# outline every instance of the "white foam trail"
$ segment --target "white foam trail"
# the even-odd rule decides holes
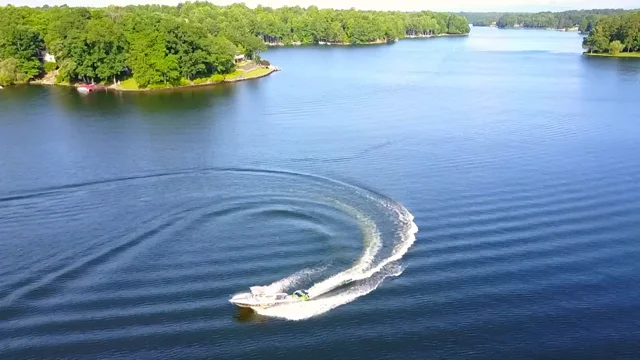
[[[395,215],[397,228],[395,236],[397,241],[388,257],[379,260],[374,267],[375,258],[382,245],[382,240],[375,224],[366,215],[362,223],[366,242],[367,236],[371,236],[363,254],[353,267],[312,286],[309,290],[312,299],[308,301],[256,310],[261,315],[281,318],[289,320],[301,320],[322,314],[337,307],[351,302],[373,291],[389,276],[399,276],[402,272],[401,266],[394,264],[405,255],[416,240],[415,235],[418,230],[417,225],[413,222],[414,218],[407,209],[399,204],[385,202],[383,205]],[[344,284],[347,279],[356,281],[336,293],[329,293]],[[287,283],[289,277],[273,284]],[[361,221],[364,218],[357,216]]]
[[[401,259],[408,251],[415,241],[415,234],[417,233],[418,229],[417,225],[413,222],[414,218],[406,209],[402,208],[403,209],[394,209],[398,214],[400,224],[401,222],[401,227],[405,232],[405,240],[396,244],[392,252],[391,256],[383,260],[376,266],[355,279],[362,279],[370,276],[383,269],[387,265]]]
[[[308,291],[311,298],[319,296],[345,284],[354,278],[359,276],[365,271],[371,267],[375,260],[376,256],[382,247],[382,239],[375,223],[368,217],[356,209],[341,203],[343,209],[358,219],[363,236],[365,245],[365,249],[357,262],[350,268],[312,286]]]
[[[255,311],[261,315],[297,321],[307,319],[327,312],[335,308],[353,301],[360,297],[368,294],[377,288],[384,280],[387,276],[399,276],[402,272],[402,268],[398,266],[386,273],[379,276],[369,278],[364,282],[351,287],[348,291],[341,292],[341,293],[307,301],[285,305],[264,309],[256,309]]]
[[[293,274],[285,278],[275,282],[265,287],[270,291],[274,293],[283,292],[290,289],[304,280],[308,278],[312,275],[326,270],[327,265],[324,265],[313,268],[304,269]]]

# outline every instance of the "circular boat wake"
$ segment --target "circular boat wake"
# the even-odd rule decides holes
[[[290,172],[231,168],[195,169],[101,180],[10,194],[0,198],[0,218],[4,219],[2,231],[13,231],[28,226],[34,213],[40,214],[39,222],[52,228],[70,221],[87,231],[66,242],[51,241],[63,262],[50,264],[44,252],[41,258],[17,250],[10,256],[30,265],[31,271],[8,274],[8,284],[12,284],[12,291],[0,297],[0,307],[25,299],[37,298],[41,293],[66,295],[65,289],[75,286],[73,294],[81,298],[91,292],[104,292],[94,296],[129,297],[133,294],[182,294],[186,291],[196,296],[206,288],[210,296],[225,297],[258,284],[268,284],[268,291],[290,293],[301,288],[308,291],[308,300],[257,310],[262,315],[293,320],[307,319],[348,303],[376,289],[388,277],[402,273],[401,260],[415,241],[416,226],[409,211],[400,204],[373,191],[322,177]],[[109,223],[95,226],[95,218],[111,218]],[[114,293],[113,279],[117,279],[119,293]],[[45,274],[40,278],[28,277],[30,273]],[[104,228],[117,223],[117,228]],[[92,274],[101,274],[99,278],[92,278]]]
[[[387,277],[401,275],[403,268],[399,262],[415,241],[415,235],[418,230],[411,213],[402,205],[388,198],[368,190],[328,179],[304,175],[307,181],[314,183],[314,192],[319,191],[322,203],[333,207],[348,216],[358,224],[362,239],[352,239],[363,243],[361,254],[348,268],[339,269],[329,264],[302,270],[266,286],[269,292],[291,292],[300,286],[309,285],[308,290],[310,300],[280,305],[268,308],[258,308],[254,309],[258,314],[290,320],[302,320],[325,313],[337,307],[351,302],[375,290]],[[317,275],[326,275],[319,279]]]

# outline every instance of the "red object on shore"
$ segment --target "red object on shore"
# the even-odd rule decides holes
[[[107,87],[100,85],[91,84],[87,84],[85,85],[81,85],[77,87],[77,91],[83,93],[88,93],[93,92],[97,90],[107,90]]]

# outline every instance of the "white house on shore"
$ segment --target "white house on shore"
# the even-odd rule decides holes
[[[56,62],[55,56],[45,50],[38,50],[38,58],[39,58],[44,62]]]
[[[241,62],[246,60],[244,59],[246,58],[244,54],[239,54],[234,57],[234,61],[236,64]]]
[[[55,56],[47,52],[45,52],[44,57],[44,61],[47,62],[56,62]]]

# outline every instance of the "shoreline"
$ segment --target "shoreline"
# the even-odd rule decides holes
[[[469,36],[470,34],[468,33],[466,34],[447,34],[427,35],[417,35],[407,36],[401,40],[407,39],[411,40],[418,39],[426,39],[430,38],[447,37],[460,37]]]
[[[496,25],[483,26],[479,25],[475,25],[472,27],[478,27],[478,28],[482,27],[487,28],[496,28],[502,30],[544,30],[549,31],[570,32],[581,33],[579,29],[575,27],[571,28],[552,28],[536,27],[516,26],[500,27]]]
[[[112,85],[106,88],[107,91],[126,92],[144,92],[167,91],[171,90],[213,86],[223,84],[229,84],[263,78],[281,70],[281,69],[275,66],[270,66],[266,68],[267,72],[246,77],[242,76],[242,74],[232,79],[226,79],[217,82],[209,81],[203,83],[186,85],[174,86],[159,88],[129,89],[119,87]],[[255,70],[254,68],[249,71]]]
[[[192,88],[197,87],[205,87],[228,83],[235,83],[263,78],[281,70],[279,67],[271,65],[263,69],[269,70],[266,72],[246,77],[241,74],[233,78],[215,82],[210,80],[202,83],[185,85],[171,86],[156,88],[124,88],[120,85],[94,85],[97,87],[95,91],[100,90],[122,92],[150,92]],[[400,39],[384,40],[379,40],[372,42],[358,44],[348,43],[328,43],[322,42],[311,44],[304,44],[296,43],[289,45],[282,43],[264,43],[269,47],[286,47],[309,46],[340,46],[344,47],[353,46],[383,45],[388,44],[392,44],[401,40],[406,40],[425,39],[441,37],[460,37],[469,36],[469,33],[463,34],[451,34],[446,33],[434,35],[410,35]],[[46,74],[44,78],[30,81],[25,84],[29,85],[50,86],[58,86],[79,88],[89,84],[74,83],[76,84],[64,83],[56,83],[46,79]],[[260,66],[243,71],[247,73],[261,68]]]
[[[583,56],[592,57],[614,58],[623,59],[623,58],[630,59],[640,59],[640,52],[622,52],[616,55],[608,53],[595,53],[583,52]]]
[[[421,39],[443,37],[456,37],[469,36],[469,33],[465,34],[449,34],[427,35],[408,35],[402,38],[391,39],[387,40],[378,40],[370,42],[355,44],[357,43],[335,42],[320,42],[304,44],[300,42],[294,42],[290,44],[286,44],[281,42],[277,43],[264,43],[269,47],[289,47],[312,46],[351,46],[374,45],[379,45],[390,44],[407,39]]]
[[[295,42],[291,44],[286,44],[281,42],[277,43],[265,43],[266,46],[275,48],[280,47],[291,47],[314,46],[348,46],[371,45],[380,45],[392,43],[397,40],[378,40],[376,41],[370,42],[357,44],[341,42],[319,42],[315,43],[303,44],[299,42]]]
[[[171,86],[152,88],[133,88],[125,88],[120,85],[113,84],[107,85],[93,84],[97,88],[89,92],[100,90],[122,92],[141,92],[164,91],[176,89],[183,89],[197,87],[204,87],[227,83],[233,83],[263,78],[281,70],[276,66],[271,65],[263,68],[269,71],[246,77],[242,74],[230,79],[224,79],[221,81],[213,81],[209,80],[202,83],[193,83],[186,85]],[[460,37],[469,36],[469,33],[463,34],[452,34],[445,33],[434,35],[408,35],[402,38],[391,39],[387,40],[378,40],[371,42],[358,44],[350,43],[337,43],[321,42],[310,44],[304,44],[297,42],[288,45],[283,43],[264,43],[269,47],[287,47],[310,46],[340,46],[344,47],[353,46],[363,46],[392,44],[401,40],[410,39],[410,40],[443,37]],[[24,83],[27,85],[52,86],[58,86],[79,88],[91,84],[73,83],[55,83],[49,75],[53,73],[46,73],[43,78],[32,80]],[[243,71],[246,73],[260,69],[260,66]],[[6,88],[0,87],[2,89]]]
[[[98,88],[92,92],[100,90],[119,92],[149,92],[164,91],[202,87],[206,87],[224,84],[229,84],[246,81],[259,79],[270,75],[281,70],[278,66],[271,66],[265,68],[266,72],[254,75],[251,75],[246,77],[241,74],[234,78],[230,79],[226,79],[217,82],[209,81],[203,83],[175,86],[170,86],[159,88],[127,89],[117,85],[112,85],[108,86],[102,85],[97,85]],[[28,85],[51,86],[57,86],[79,88],[87,84],[52,83],[39,80],[35,80],[28,83]],[[260,67],[249,70],[248,72],[260,69]]]

